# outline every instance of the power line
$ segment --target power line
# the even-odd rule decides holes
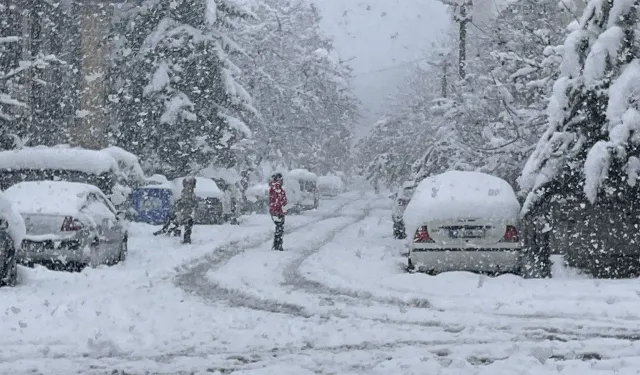
[[[374,70],[368,71],[353,75],[354,77],[371,74],[390,70],[396,69],[423,61],[430,59],[427,57],[418,59],[410,61],[409,61],[394,65]]]

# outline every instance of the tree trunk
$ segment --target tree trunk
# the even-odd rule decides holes
[[[462,80],[466,77],[466,47],[467,25],[470,21],[469,16],[469,12],[472,6],[472,0],[465,0],[459,9],[459,54],[458,58],[459,70],[459,75]]]

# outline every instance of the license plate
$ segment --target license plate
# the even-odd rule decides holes
[[[450,234],[449,232],[451,238],[481,238],[485,236],[485,230],[483,229],[458,229],[456,230],[450,230]]]

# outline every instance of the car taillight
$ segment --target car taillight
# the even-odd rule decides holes
[[[434,242],[432,238],[430,237],[427,226],[420,226],[416,231],[414,237],[414,243],[430,243]]]
[[[519,242],[519,237],[518,232],[515,226],[508,225],[506,228],[504,236],[502,241],[500,242]]]
[[[83,227],[82,223],[78,220],[72,217],[68,216],[64,219],[61,229],[61,231],[65,232],[68,231],[78,231],[82,229]]]

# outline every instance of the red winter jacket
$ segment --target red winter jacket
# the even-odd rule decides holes
[[[275,181],[271,181],[269,185],[270,185],[269,198],[269,211],[271,215],[276,216],[284,215],[283,207],[287,205],[287,199],[285,191],[282,187],[281,183]]]

